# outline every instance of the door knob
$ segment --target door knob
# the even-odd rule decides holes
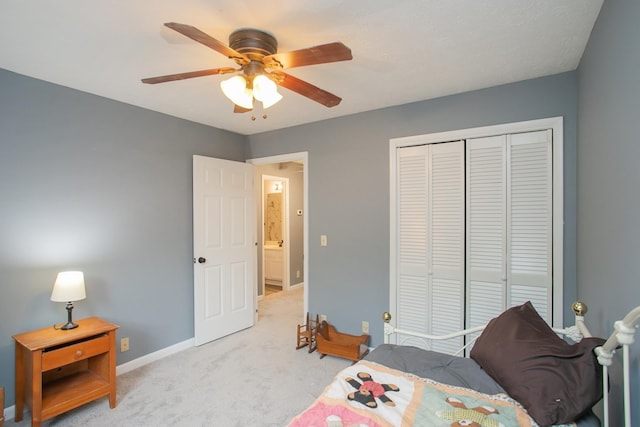
[[[199,257],[198,260],[199,263],[204,263],[206,262],[206,258],[202,257]]]

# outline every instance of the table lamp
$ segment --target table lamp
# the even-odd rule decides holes
[[[83,272],[77,271],[66,271],[58,273],[57,277],[54,284],[50,300],[56,302],[67,302],[66,308],[68,315],[68,322],[60,328],[64,330],[75,329],[78,325],[72,322],[73,301],[78,301],[86,298],[85,287]]]

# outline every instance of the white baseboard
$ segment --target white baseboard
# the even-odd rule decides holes
[[[12,406],[5,409],[4,415],[5,417],[5,421],[13,420],[15,417],[15,405]]]
[[[116,375],[121,375],[148,364],[152,362],[157,361],[166,357],[180,352],[189,348],[193,347],[195,342],[194,338],[192,338],[173,345],[122,364],[117,366],[116,367]],[[15,417],[15,405],[13,405],[4,409],[5,413],[5,420],[13,420]],[[25,412],[29,412],[28,411],[25,407]]]
[[[120,375],[126,373],[150,363],[190,348],[194,346],[194,338],[192,338],[173,345],[130,361],[116,367],[116,375]]]
[[[291,284],[289,290],[296,289],[297,289],[301,287],[304,287],[304,282],[299,282],[299,283],[292,285]]]

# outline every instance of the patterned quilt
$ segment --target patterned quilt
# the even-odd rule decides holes
[[[421,378],[368,361],[361,361],[340,372],[319,398],[307,409],[290,422],[289,427],[334,427],[367,426],[371,427],[394,426],[447,426],[500,427],[522,426],[532,427],[537,425],[520,405],[505,394],[491,395],[483,394],[466,388],[456,387]]]

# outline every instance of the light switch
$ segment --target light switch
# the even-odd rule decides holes
[[[327,246],[327,235],[322,235],[320,236],[321,238],[321,243],[320,241],[321,246]]]

